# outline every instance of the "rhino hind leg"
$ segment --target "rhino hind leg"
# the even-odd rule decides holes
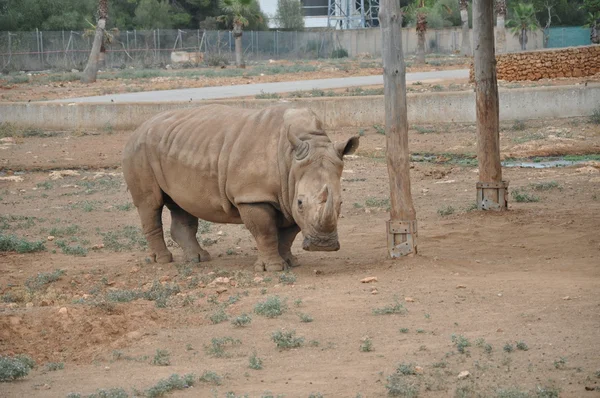
[[[171,235],[176,243],[183,249],[186,261],[197,262],[205,262],[211,259],[210,254],[205,250],[201,248],[197,240],[196,235],[198,228],[198,218],[185,211],[168,197],[165,202],[171,213]]]
[[[278,231],[279,248],[279,252],[281,256],[286,262],[289,267],[296,267],[300,265],[296,257],[292,255],[291,251],[291,247],[297,235],[300,231],[300,228],[296,225],[286,228],[279,228]]]
[[[144,234],[152,251],[152,257],[155,262],[162,263],[169,263],[173,261],[173,258],[171,253],[166,246],[163,233],[162,218],[162,211],[163,205],[161,202],[158,206],[150,204],[148,200],[147,200],[137,206]]]
[[[260,203],[255,204],[244,204],[238,205],[238,209],[245,225],[253,236],[255,238],[258,251],[258,258],[254,266],[255,271],[283,271],[287,266],[286,262],[279,252],[279,245],[276,211],[271,205]]]

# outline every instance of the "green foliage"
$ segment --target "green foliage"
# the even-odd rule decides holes
[[[111,231],[104,233],[100,233],[103,239],[103,243],[106,249],[117,252],[133,250],[137,248],[143,248],[147,247],[147,242],[138,227],[132,226],[124,226],[121,230]]]
[[[87,254],[88,250],[78,244],[73,246],[69,245],[63,240],[58,240],[57,242],[56,240],[56,245],[60,248],[61,248],[63,254],[78,256],[85,257]]]
[[[345,49],[340,47],[332,51],[331,56],[331,58],[347,58],[348,56],[348,51]]]
[[[530,184],[530,187],[535,190],[540,191],[546,191],[554,189],[557,189],[562,190],[562,187],[555,181],[551,181],[547,182],[543,182]]]
[[[373,345],[372,340],[368,337],[367,337],[363,339],[359,348],[361,352],[369,352],[373,351]]]
[[[272,339],[276,344],[277,347],[283,349],[288,349],[300,347],[304,342],[304,337],[296,337],[295,334],[296,334],[295,330],[287,331],[278,330],[271,335]]]
[[[537,202],[540,200],[539,197],[523,192],[517,189],[516,189],[511,192],[512,199],[513,198],[516,202],[520,203],[524,203]]]
[[[50,362],[45,364],[45,369],[48,371],[55,371],[64,369],[64,363],[62,362]]]
[[[261,93],[256,95],[255,98],[258,99],[278,99],[280,98],[279,94],[275,93],[266,93],[261,90]]]
[[[222,377],[220,376],[216,373],[212,371],[206,371],[199,377],[199,381],[202,382],[217,385],[221,385],[222,381]]]
[[[514,346],[512,344],[508,343],[506,343],[503,348],[504,351],[508,353],[513,352],[514,350]]]
[[[60,279],[60,277],[65,273],[62,269],[58,269],[54,271],[49,273],[39,273],[34,277],[28,278],[25,282],[25,286],[31,291],[35,291],[40,289],[47,284],[54,282]]]
[[[96,390],[96,392],[89,395],[82,396],[81,394],[75,393],[71,393],[67,395],[67,398],[129,398],[129,394],[125,390],[121,388],[111,388],[109,389],[100,389]],[[157,395],[157,397],[161,395]]]
[[[397,367],[396,369],[396,373],[404,375],[415,375],[416,373],[416,369],[414,364],[410,363],[408,364],[404,363],[400,363]]]
[[[228,314],[225,312],[223,308],[219,308],[215,313],[211,314],[209,318],[213,324],[216,324],[224,322],[228,320],[229,318]]]
[[[298,315],[300,318],[301,322],[305,323],[309,323],[313,321],[313,319],[310,315],[302,313],[299,313]]]
[[[169,366],[171,362],[170,361],[170,353],[166,350],[157,349],[154,357],[152,361],[152,364],[158,366]]]
[[[270,296],[264,301],[260,302],[255,305],[254,311],[256,314],[264,316],[268,318],[274,318],[279,316],[283,314],[288,308],[285,300],[281,300],[280,296]]]
[[[172,391],[177,390],[182,390],[190,387],[194,385],[195,381],[195,374],[187,374],[182,377],[176,374],[172,374],[169,378],[161,380],[154,386],[149,389],[145,391],[145,396],[149,398],[156,398],[161,397]]]
[[[373,309],[372,312],[375,315],[399,314],[405,314],[407,311],[405,307],[396,299],[395,304],[391,305],[387,305],[383,307]]]
[[[471,346],[471,344],[469,340],[465,337],[461,335],[457,335],[453,334],[451,337],[452,342],[454,343],[460,353],[464,353],[466,352],[466,348]]]
[[[279,279],[280,283],[290,285],[294,284],[296,281],[296,275],[291,272],[284,272],[279,275]]]
[[[252,369],[257,370],[261,370],[263,367],[263,360],[257,356],[256,352],[254,352],[249,358],[249,367]]]
[[[0,234],[0,252],[7,252],[28,253],[41,251],[45,251],[44,241],[35,241],[31,242],[23,238],[20,238],[14,235],[6,235]]]
[[[225,351],[225,347],[228,345],[236,345],[241,344],[241,341],[230,337],[225,337],[221,338],[211,338],[211,345],[207,345],[204,347],[207,354],[211,356],[218,357],[218,358],[227,356],[227,353]]]
[[[277,0],[277,10],[275,16],[278,25],[281,30],[303,31],[304,27],[304,12],[302,6],[302,2],[299,0]]]
[[[527,344],[523,341],[518,341],[520,342],[517,342],[516,346],[518,350],[527,351],[529,348]]]
[[[407,380],[406,376],[397,372],[392,374],[387,377],[387,382],[385,386],[388,391],[388,395],[393,397],[397,397],[416,398],[419,391],[417,386],[413,384],[410,380]]]
[[[525,51],[528,40],[527,32],[532,32],[539,29],[539,23],[536,17],[534,5],[530,3],[523,3],[519,2],[512,9],[512,15],[505,25],[508,27],[513,35],[518,37],[523,50]]]
[[[11,381],[21,378],[25,377],[34,366],[35,362],[29,357],[22,355],[17,356],[13,357],[3,356],[0,355],[0,382],[4,382]]]
[[[237,327],[241,327],[246,326],[250,324],[252,319],[250,315],[244,313],[239,316],[238,316],[231,321],[232,324]]]
[[[454,207],[450,205],[439,208],[437,211],[438,215],[443,216],[447,216],[453,214],[455,211]]]

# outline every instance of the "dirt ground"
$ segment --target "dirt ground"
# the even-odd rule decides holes
[[[0,101],[31,101],[145,91],[234,85],[318,79],[375,75],[383,73],[381,59],[362,58],[352,59],[343,59],[300,61],[278,60],[253,64],[243,70],[237,69],[232,64],[225,67],[211,67],[163,70],[111,70],[100,73],[98,82],[94,84],[82,84],[77,73],[46,72],[32,73],[29,79],[21,82],[20,78],[28,74],[0,76]],[[470,58],[451,55],[429,55],[426,65],[412,66],[411,59],[407,57],[408,72],[417,72],[469,68]]]
[[[502,214],[473,211],[477,173],[474,161],[476,141],[474,125],[412,125],[409,141],[414,158],[411,184],[419,225],[419,255],[390,261],[387,257],[385,228],[389,191],[384,157],[385,139],[374,126],[328,132],[334,141],[358,133],[362,134],[359,152],[345,161],[343,218],[339,221],[341,251],[330,253],[302,252],[298,238],[293,249],[303,264],[288,274],[254,272],[255,242],[243,226],[201,223],[199,236],[214,260],[200,264],[184,264],[181,250],[168,238],[176,263],[164,265],[149,262],[137,215],[124,185],[118,161],[129,132],[90,134],[48,133],[44,136],[5,138],[0,144],[0,233],[43,241],[46,251],[24,254],[0,251],[0,354],[29,354],[38,364],[25,379],[0,385],[0,397],[64,397],[71,392],[90,394],[99,389],[122,387],[130,394],[142,393],[172,374],[196,374],[194,387],[170,394],[174,397],[244,396],[329,397],[385,397],[390,388],[407,396],[436,397],[600,397],[600,358],[598,351],[600,320],[600,163],[591,160],[573,166],[537,169],[507,167],[502,171],[512,190],[537,202],[520,202],[509,196],[510,210]],[[500,141],[504,158],[585,154],[592,160],[600,157],[600,127],[581,118],[503,124]],[[270,319],[255,312],[255,305],[275,295],[286,301],[287,311]],[[305,339],[299,348],[278,349],[271,335],[283,329]],[[210,351],[211,339],[229,337],[240,342]],[[245,312],[251,316],[250,324],[238,328],[230,322]],[[249,358],[254,354],[263,361],[261,370],[249,368]],[[64,369],[49,371],[48,362],[64,363]],[[199,379],[207,370],[218,374],[219,379]],[[51,171],[76,171],[52,180]],[[169,361],[162,360],[157,350],[168,350]],[[377,277],[376,282],[360,283],[365,277]],[[169,366],[153,365],[154,359]]]

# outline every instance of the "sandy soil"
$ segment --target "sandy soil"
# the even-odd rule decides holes
[[[423,397],[524,396],[499,394],[499,390],[530,392],[531,396],[600,397],[598,342],[600,293],[600,167],[594,161],[570,167],[542,169],[504,168],[510,188],[538,197],[539,202],[519,203],[510,198],[510,211],[501,214],[470,211],[475,196],[476,168],[467,164],[477,148],[473,125],[413,126],[410,135],[411,152],[437,154],[430,162],[413,162],[412,189],[419,222],[419,255],[392,261],[386,257],[387,173],[383,156],[384,138],[373,126],[329,132],[334,140],[362,131],[360,152],[346,161],[344,176],[344,214],[339,223],[342,249],[334,253],[303,253],[297,240],[293,250],[303,264],[289,275],[254,272],[255,244],[247,230],[237,225],[202,224],[199,236],[215,259],[199,265],[183,263],[181,250],[169,239],[177,263],[164,265],[148,262],[137,214],[126,191],[119,166],[120,153],[129,132],[98,135],[58,133],[49,136],[8,139],[0,145],[1,177],[23,178],[21,182],[0,181],[0,232],[45,242],[46,251],[32,254],[0,253],[0,354],[11,355],[25,353],[36,359],[37,367],[23,380],[2,384],[1,397],[64,397],[71,392],[90,394],[100,388],[120,387],[130,393],[144,391],[172,374],[215,372],[222,378],[219,385],[197,380],[193,388],[175,392],[172,396],[268,396],[266,391],[291,397],[305,397],[319,393],[326,397],[387,397],[388,378],[401,363],[414,365],[392,381],[407,393],[411,387]],[[581,119],[566,119],[503,125],[501,144],[505,157],[600,153],[600,127]],[[288,309],[279,317],[267,318],[253,312],[256,304],[275,295],[286,301]],[[282,328],[306,339],[300,348],[278,350],[270,335]],[[214,337],[239,339],[242,343],[225,347],[225,355],[218,358],[205,349]],[[170,366],[152,365],[157,349],[169,351]],[[251,324],[236,328],[229,321],[243,313],[251,314]],[[49,170],[74,169],[79,174],[52,180]],[[263,370],[249,369],[249,357],[254,353],[263,360]],[[464,336],[470,343],[461,354],[451,336]],[[64,270],[54,282],[43,284],[43,273]],[[209,319],[222,308],[230,320],[216,324]],[[64,362],[64,370],[48,371],[47,362]],[[399,313],[376,315],[373,310],[387,307]],[[372,343],[372,351],[360,351],[366,336]],[[311,315],[313,322],[302,322],[299,313]],[[379,280],[366,285],[360,279],[373,276]],[[142,292],[164,293],[164,301]],[[224,284],[215,283],[216,277],[231,278]],[[516,349],[519,341],[526,342],[527,350]],[[459,380],[460,371],[470,374]]]

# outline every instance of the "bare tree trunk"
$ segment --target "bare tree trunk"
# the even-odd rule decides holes
[[[500,160],[499,127],[499,106],[495,56],[492,0],[474,0],[473,11],[475,50],[474,63],[478,144],[479,181],[478,186],[478,209],[493,209],[502,210],[506,208],[505,194],[506,188],[502,180],[502,170]]]
[[[459,0],[461,20],[462,24],[462,39],[461,54],[465,56],[471,56],[470,32],[469,28],[468,9],[468,0]]]
[[[596,44],[600,44],[600,36],[598,33],[598,23],[595,23],[591,25],[590,30],[590,37],[591,43]]]
[[[246,68],[243,60],[243,51],[242,38],[243,32],[241,24],[234,24],[233,31],[233,35],[235,39],[235,49],[236,67],[241,68]]]
[[[496,53],[506,53],[506,30],[505,26],[506,12],[506,0],[496,0],[497,24],[497,30]]]
[[[418,12],[417,17],[417,21],[416,28],[418,40],[417,50],[416,57],[416,64],[425,64],[425,35],[427,27],[427,23],[426,14]]]
[[[411,194],[410,173],[410,155],[408,147],[408,129],[406,87],[406,69],[403,56],[401,30],[402,15],[399,2],[395,0],[382,0],[379,16],[382,35],[382,48],[385,106],[386,152],[390,189],[391,212],[390,219],[387,224],[388,248],[389,255],[393,258],[417,253],[417,234],[416,213],[414,208]]]
[[[106,25],[106,21],[108,13],[108,5],[107,0],[99,0],[98,15],[98,19],[92,48],[88,62],[82,76],[82,82],[87,83],[94,83],[97,77],[99,57],[104,37],[104,32]]]

